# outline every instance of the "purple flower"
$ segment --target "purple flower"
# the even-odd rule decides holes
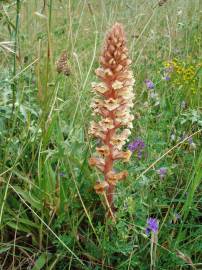
[[[197,146],[196,145],[194,142],[192,137],[191,136],[188,140],[190,150],[195,150]]]
[[[145,231],[147,235],[152,231],[153,233],[157,233],[158,231],[158,220],[155,218],[151,218],[151,217],[147,219],[147,226]]]
[[[161,179],[162,179],[166,176],[167,172],[167,168],[163,167],[159,168],[157,171],[157,175],[158,173]]]
[[[192,144],[193,142],[193,138],[191,136],[188,140],[189,144]]]
[[[131,143],[128,145],[129,150],[132,152],[137,151],[135,150],[143,149],[145,146],[144,142],[142,141],[144,140],[138,139],[135,140]]]
[[[154,89],[154,83],[150,80],[146,79],[145,82],[147,89]]]
[[[145,142],[144,144],[143,140],[139,139],[134,140],[132,143],[131,142],[128,146],[128,148],[132,153],[135,152],[137,153],[138,159],[141,159],[143,150],[145,146]]]
[[[167,75],[163,78],[167,81],[171,80],[170,79],[170,76]]]

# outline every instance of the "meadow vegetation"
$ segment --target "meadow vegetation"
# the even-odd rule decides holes
[[[98,0],[1,0],[0,5],[0,182],[0,270],[15,269],[49,270],[78,269],[161,270],[202,269],[202,211],[202,136],[202,0],[196,0]],[[129,55],[132,60],[131,68],[136,81],[134,87],[135,98],[132,113],[134,117],[130,138],[123,148],[132,152],[130,161],[126,163],[118,162],[116,168],[120,171],[128,170],[127,178],[117,184],[114,196],[115,214],[115,221],[107,217],[106,204],[103,195],[96,194],[94,188],[98,174],[89,166],[88,161],[95,151],[98,141],[90,137],[88,133],[90,123],[95,117],[90,106],[93,96],[91,83],[97,81],[95,70],[98,66],[105,34],[115,22],[122,23],[126,32]],[[63,54],[63,65],[58,67],[60,55]]]

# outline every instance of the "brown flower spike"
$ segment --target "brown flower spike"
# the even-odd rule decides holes
[[[70,73],[70,69],[68,63],[68,57],[66,51],[63,51],[59,58],[56,62],[56,68],[58,73],[61,73],[65,75],[65,76],[69,76],[71,72]]]
[[[89,161],[90,166],[95,167],[104,175],[104,179],[97,182],[94,188],[97,194],[102,194],[105,192],[112,213],[114,212],[113,199],[114,188],[117,182],[126,178],[127,176],[127,171],[120,172],[116,173],[113,167],[116,160],[121,160],[128,162],[130,158],[130,151],[122,152],[122,148],[130,134],[130,130],[133,126],[132,125],[133,115],[130,114],[130,110],[133,106],[133,100],[134,96],[133,91],[134,79],[132,73],[129,68],[131,61],[128,57],[128,50],[125,45],[126,41],[123,27],[123,26],[117,22],[107,34],[102,54],[100,58],[100,67],[96,70],[96,74],[101,82],[97,83],[92,83],[92,90],[97,94],[91,105],[94,114],[100,115],[100,120],[97,122],[92,122],[89,130],[89,134],[99,139],[101,144],[96,149],[96,155],[90,158]]]

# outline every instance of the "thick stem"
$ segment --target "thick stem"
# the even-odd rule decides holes
[[[115,186],[111,185],[109,185],[107,192],[107,198],[111,211],[108,211],[108,212],[107,216],[111,218],[112,218],[112,214],[113,214],[115,210],[114,205],[113,199],[114,191]]]
[[[111,144],[111,140],[114,135],[115,131],[115,127],[114,129],[109,130],[106,136],[105,144],[109,147],[109,155],[105,160],[105,166],[104,175],[105,181],[107,181],[109,185],[109,186],[106,193],[108,202],[110,209],[108,212],[108,217],[111,217],[112,219],[112,214],[113,214],[115,209],[114,206],[113,198],[115,186],[108,182],[108,179],[107,174],[113,170],[113,159],[112,155],[113,149],[113,145]],[[113,112],[110,112],[109,116],[113,121],[114,123],[114,119],[115,117]],[[113,96],[113,91],[112,89],[111,96]]]
[[[105,164],[104,177],[106,182],[107,181],[109,185],[108,189],[107,190],[107,195],[106,193],[107,197],[108,203],[111,209],[112,213],[114,212],[113,198],[114,186],[109,183],[108,180],[107,174],[111,171],[112,171],[113,167],[113,161],[111,153],[111,150],[110,139],[107,144],[108,145],[110,150],[110,154],[106,160],[105,162],[106,166]],[[109,212],[109,216],[111,216],[110,214],[110,210]]]

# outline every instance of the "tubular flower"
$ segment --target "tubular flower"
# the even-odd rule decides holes
[[[128,176],[126,171],[115,173],[113,167],[116,160],[123,160],[124,162],[128,162],[131,155],[130,151],[122,152],[122,148],[131,132],[130,131],[134,117],[130,114],[130,110],[133,106],[134,95],[133,90],[134,80],[132,72],[129,67],[132,61],[128,58],[128,50],[126,47],[126,40],[122,25],[116,22],[115,24],[106,36],[104,47],[100,59],[100,67],[96,69],[96,76],[102,81],[98,83],[94,82],[92,84],[92,90],[95,94],[91,107],[93,111],[93,115],[99,115],[100,120],[97,122],[92,122],[89,130],[89,134],[99,139],[100,144],[96,149],[96,154],[89,159],[89,165],[96,167],[103,173],[103,181],[99,180],[94,187],[96,192],[100,194],[106,192],[108,203],[112,211],[114,210],[113,203],[113,195],[115,186],[118,181],[125,179]]]

